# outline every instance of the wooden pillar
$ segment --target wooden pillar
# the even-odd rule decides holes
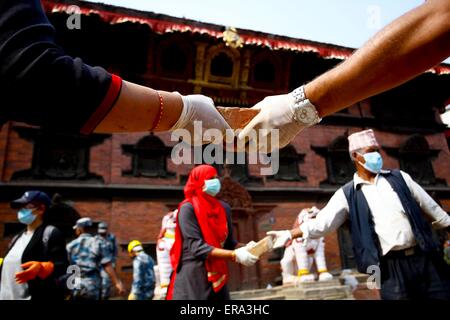
[[[205,58],[207,43],[198,42],[196,43],[197,49],[195,64],[195,79],[197,83],[203,81],[204,77],[205,67],[205,62],[206,64]],[[194,88],[194,93],[198,94],[201,93],[202,89],[201,85],[197,84],[196,84]]]
[[[247,90],[249,89],[248,82],[249,81],[250,63],[251,51],[247,49],[243,51],[240,75],[240,80],[239,84],[240,90],[240,99],[244,102],[247,98]]]

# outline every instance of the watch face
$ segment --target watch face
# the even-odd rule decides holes
[[[298,109],[297,112],[297,117],[299,121],[308,124],[310,124],[314,122],[316,117],[316,113],[314,109],[309,106],[305,105],[304,105]]]

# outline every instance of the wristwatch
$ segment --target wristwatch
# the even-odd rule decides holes
[[[294,105],[292,106],[294,114],[294,120],[299,122],[306,126],[312,126],[320,122],[323,118],[320,118],[316,107],[306,98],[304,90],[304,85],[294,90],[291,94],[294,98]]]

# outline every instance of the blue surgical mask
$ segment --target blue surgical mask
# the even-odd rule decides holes
[[[365,169],[375,174],[378,174],[381,170],[383,166],[383,160],[381,154],[378,152],[371,152],[363,155],[365,162],[363,165],[360,161],[360,163]]]
[[[208,194],[212,196],[215,196],[220,192],[221,186],[220,180],[216,178],[208,180],[205,180],[205,186],[203,191]]]
[[[28,225],[32,224],[35,220],[37,216],[32,213],[33,211],[32,209],[24,208],[23,208],[19,210],[17,215],[18,217],[19,222],[23,224]]]

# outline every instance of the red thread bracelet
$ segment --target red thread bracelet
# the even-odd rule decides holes
[[[157,115],[155,119],[151,129],[150,130],[150,131],[154,131],[159,125],[161,121],[163,113],[164,105],[164,103],[162,95],[157,91],[156,91],[159,97],[159,110]]]

